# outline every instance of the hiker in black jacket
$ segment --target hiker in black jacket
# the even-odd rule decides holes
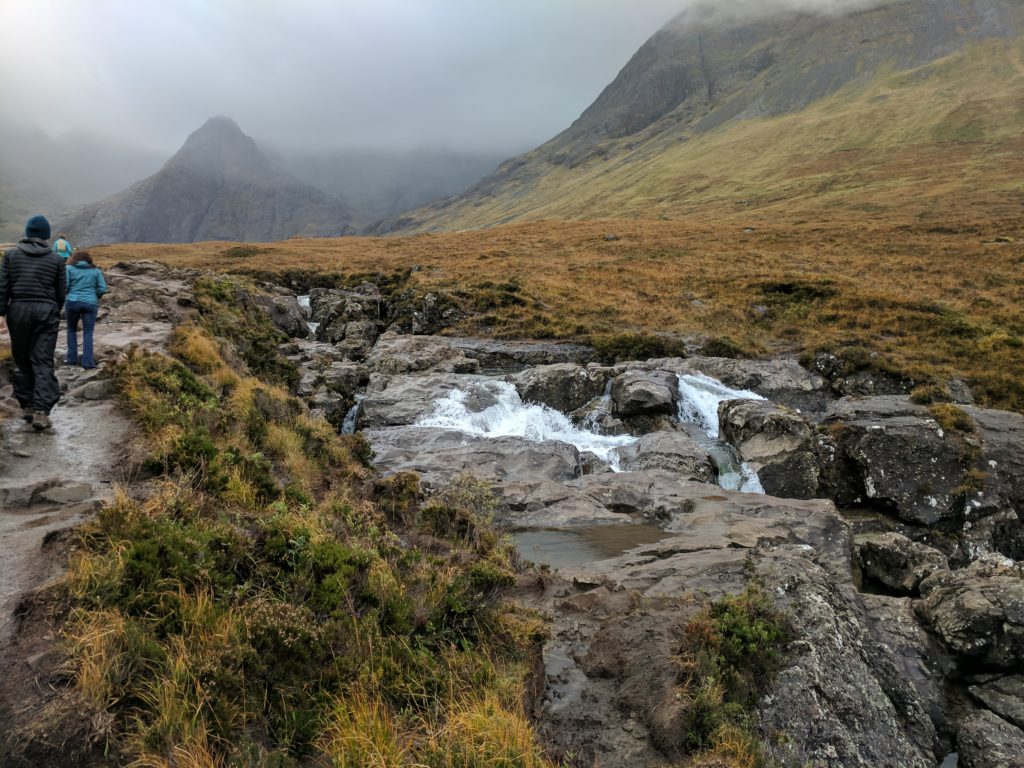
[[[50,427],[49,413],[59,398],[59,386],[54,371],[54,355],[59,329],[60,312],[65,300],[66,288],[65,262],[49,247],[50,225],[45,217],[37,214],[27,221],[24,238],[13,248],[6,252],[0,265],[0,322],[6,317],[16,369],[13,379],[15,396],[22,408],[22,416],[40,432]]]

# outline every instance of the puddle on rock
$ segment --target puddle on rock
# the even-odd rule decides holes
[[[635,547],[656,542],[674,534],[650,524],[598,526],[575,530],[524,530],[511,533],[521,556],[525,559],[557,569],[571,568],[618,556]]]

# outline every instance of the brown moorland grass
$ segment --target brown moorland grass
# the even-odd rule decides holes
[[[591,341],[626,333],[668,334],[678,337],[726,338],[755,356],[833,350],[856,366],[894,372],[920,383],[958,374],[966,378],[983,404],[1024,411],[1024,229],[1020,218],[982,219],[950,216],[941,223],[877,221],[862,217],[824,221],[779,221],[747,228],[741,221],[559,220],[513,224],[479,231],[382,238],[297,239],[256,245],[209,242],[190,244],[124,244],[98,249],[103,261],[149,259],[175,266],[275,277],[305,289],[314,282],[337,283],[373,275],[400,276],[404,286],[422,292],[446,292],[470,311],[454,332],[506,337],[534,337]]]

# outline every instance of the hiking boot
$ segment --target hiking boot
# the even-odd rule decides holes
[[[22,408],[22,419],[27,422],[31,422],[34,418],[35,412],[32,408]]]
[[[52,427],[52,423],[48,415],[40,411],[35,411],[32,420],[32,427],[37,431],[42,431]]]

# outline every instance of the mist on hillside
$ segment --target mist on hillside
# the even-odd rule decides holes
[[[370,220],[466,190],[503,160],[555,136],[581,114],[643,42],[673,18],[705,22],[791,10],[830,13],[880,4],[875,0],[640,0],[628,4],[612,0],[526,0],[513,4],[478,3],[474,0],[389,0],[369,6],[315,1],[289,6],[228,0],[215,4],[171,4],[147,0],[112,0],[100,5],[68,0],[6,3],[0,7],[0,89],[11,106],[0,123],[1,223],[15,229],[26,211],[72,206],[109,196],[156,172],[188,135],[213,114],[231,115],[284,170],[360,210]],[[22,32],[46,28],[48,39],[61,39],[61,57],[33,56],[39,37]],[[24,77],[27,60],[32,60],[32,77]]]

